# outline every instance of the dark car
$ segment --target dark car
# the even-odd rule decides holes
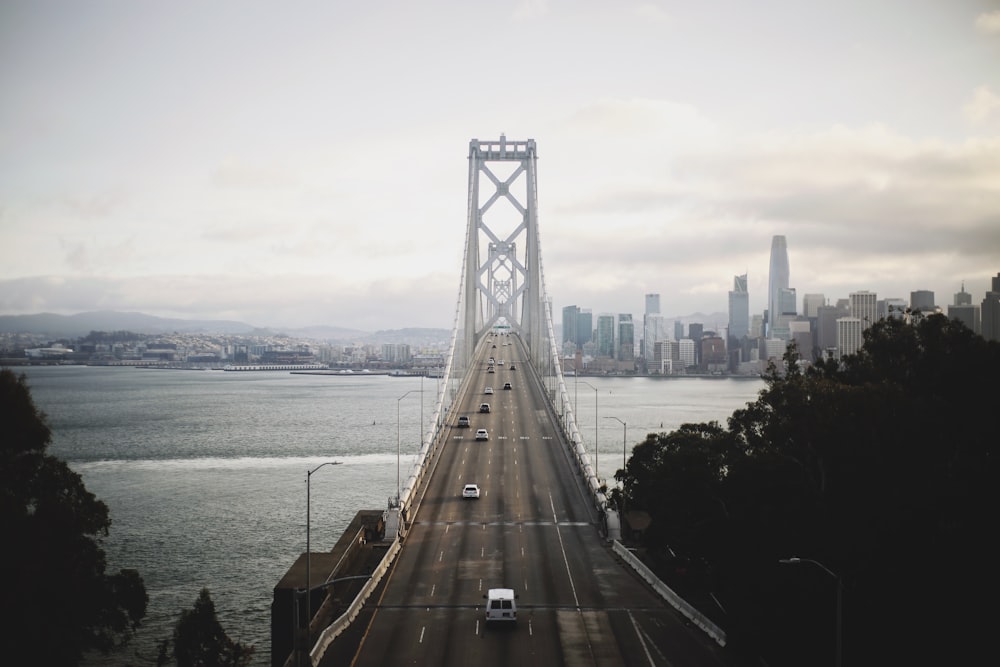
[[[511,384],[510,382],[506,382],[503,387],[504,390],[511,390],[512,388]]]
[[[491,409],[489,403],[481,403],[479,407],[479,412],[482,413],[490,413]]]

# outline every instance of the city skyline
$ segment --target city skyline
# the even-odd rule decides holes
[[[866,289],[890,299],[929,289],[943,307],[962,284],[978,304],[1000,265],[1000,7],[983,0],[942,3],[777,0],[760,7],[732,1],[705,7],[672,2],[573,3],[527,0],[499,6],[444,2],[343,6],[307,1],[292,9],[262,2],[174,3],[152,5],[46,0],[0,6],[0,77],[6,100],[0,119],[0,315],[113,310],[194,319],[232,319],[264,327],[336,326],[371,331],[397,326],[450,327],[453,323],[467,217],[468,140],[533,138],[538,144],[538,211],[547,292],[556,307],[575,303],[594,312],[643,313],[643,294],[659,293],[665,318],[727,311],[733,275],[746,275],[751,313],[767,309],[769,244],[775,235],[788,238],[791,288],[831,299]],[[486,52],[469,58],[469,37]]]

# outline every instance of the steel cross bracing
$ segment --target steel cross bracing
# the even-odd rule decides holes
[[[466,350],[471,351],[484,334],[496,326],[508,326],[523,337],[530,348],[541,342],[543,321],[543,296],[537,224],[536,149],[534,140],[509,141],[502,134],[498,141],[470,140],[468,227],[463,298]],[[514,168],[507,176],[498,176],[499,167],[490,168],[492,163],[512,163]]]

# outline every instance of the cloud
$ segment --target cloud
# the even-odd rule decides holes
[[[639,3],[634,9],[636,16],[645,21],[649,21],[657,23],[666,23],[670,21],[670,16],[660,5],[653,3]]]
[[[1000,10],[979,14],[975,21],[976,28],[981,32],[993,35],[1000,35]]]
[[[549,4],[548,0],[520,0],[514,10],[514,19],[524,21],[537,19],[547,16],[549,12]]]
[[[972,98],[965,106],[963,110],[966,118],[976,123],[984,123],[996,117],[1000,119],[1000,95],[996,94],[986,85],[977,87]]]

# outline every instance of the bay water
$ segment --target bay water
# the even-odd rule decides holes
[[[307,472],[328,461],[340,462],[309,475],[310,542],[313,552],[329,551],[359,509],[383,509],[415,462],[421,433],[433,418],[436,379],[379,375],[314,375],[272,371],[233,372],[75,366],[39,366],[12,369],[26,374],[36,406],[46,413],[53,435],[49,453],[66,461],[92,492],[109,506],[112,525],[104,544],[110,572],[133,567],[141,573],[150,598],[147,616],[133,644],[120,657],[91,659],[92,664],[154,664],[157,641],[169,637],[182,609],[191,609],[202,588],[209,589],[222,627],[232,639],[256,647],[254,666],[270,663],[270,609],[273,588],[306,547]],[[565,378],[585,445],[593,452],[596,431],[598,475],[610,481],[630,448],[651,432],[672,431],[682,423],[724,421],[733,411],[754,400],[764,385],[760,379],[608,377]]]

